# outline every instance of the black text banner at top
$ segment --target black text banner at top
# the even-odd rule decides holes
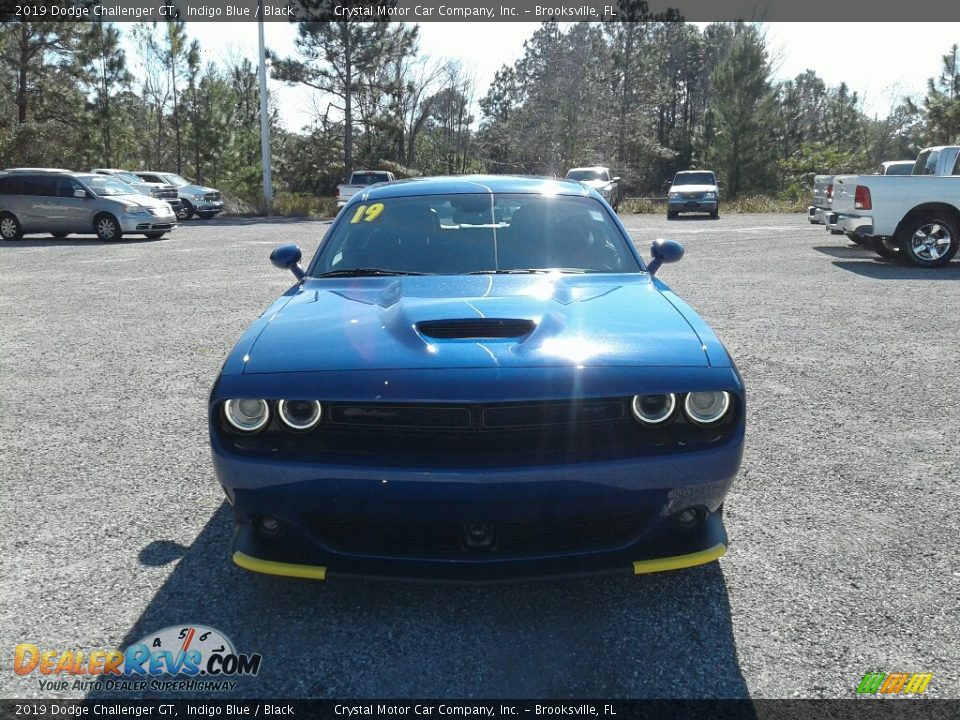
[[[739,20],[773,22],[824,22],[826,32],[837,33],[838,42],[870,42],[872,22],[933,21],[960,20],[960,3],[935,0],[846,0],[840,4],[833,0],[647,0],[261,0],[32,0],[0,0],[0,20],[55,21],[59,20],[130,22],[176,20],[200,22],[260,22],[324,21],[345,22],[397,21],[402,22],[539,22],[614,21],[631,22],[684,20],[706,22]],[[838,22],[858,23],[849,27],[829,25]],[[905,39],[910,36],[910,25],[904,25]]]

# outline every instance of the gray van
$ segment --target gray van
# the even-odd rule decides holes
[[[135,189],[111,176],[57,171],[29,170],[0,171],[0,239],[17,240],[25,234],[48,233],[60,239],[72,233],[85,234],[94,233],[101,240],[119,240],[123,234],[141,234],[154,240],[176,227],[176,216],[168,203],[139,193]]]

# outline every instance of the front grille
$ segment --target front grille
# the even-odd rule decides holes
[[[491,524],[492,541],[488,547],[472,548],[466,544],[466,527],[472,523],[379,522],[370,520],[317,517],[310,519],[310,526],[323,544],[333,551],[346,554],[387,557],[411,557],[474,560],[608,550],[623,547],[635,542],[643,528],[645,518],[641,514],[631,513],[601,517],[550,519],[534,519]]]
[[[518,404],[487,408],[482,411],[482,425],[487,428],[532,427],[603,422],[617,420],[624,416],[624,401],[616,400],[577,403],[559,402],[538,405]]]
[[[173,199],[178,199],[178,194],[175,189],[166,190],[168,189],[156,189],[151,192],[154,197],[166,200]]]
[[[693,200],[694,199],[701,199],[703,194],[702,192],[682,192],[681,195],[683,199]]]
[[[434,407],[417,405],[349,405],[333,404],[330,410],[330,417],[333,424],[345,426],[395,428],[445,428],[462,429],[469,428],[472,421],[470,408],[465,406]]]
[[[211,193],[207,193],[204,195],[204,199],[210,201],[219,201],[221,196],[219,192],[213,192]]]
[[[417,330],[423,335],[437,339],[480,339],[515,338],[522,337],[530,333],[536,325],[532,320],[521,319],[467,318],[421,322],[416,324]]]

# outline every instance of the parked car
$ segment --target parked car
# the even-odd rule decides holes
[[[708,212],[713,219],[719,217],[719,205],[720,191],[715,175],[712,171],[697,170],[677,172],[668,192],[668,200],[667,219],[673,219],[685,212]]]
[[[175,214],[179,212],[182,205],[178,195],[177,187],[173,184],[165,183],[149,182],[139,177],[132,172],[118,169],[94,168],[90,172],[97,174],[102,174],[114,177],[136,189],[143,194],[165,201],[171,206]]]
[[[656,240],[646,265],[619,220],[599,194],[565,181],[503,176],[420,179],[370,188],[341,211],[305,270],[298,246],[283,245],[272,252],[271,262],[294,273],[297,282],[249,327],[227,358],[209,396],[208,418],[214,468],[234,513],[233,561],[252,571],[321,579],[341,574],[485,580],[598,572],[644,573],[708,563],[724,553],[728,541],[722,520],[723,503],[741,463],[746,411],[743,383],[731,358],[705,322],[654,275],[662,263],[680,260],[684,248],[672,240]]]
[[[573,168],[567,172],[566,179],[580,182],[598,192],[616,211],[619,207],[621,196],[619,183],[620,177],[613,175],[609,168],[600,166],[593,167]]]
[[[347,183],[338,185],[336,191],[337,207],[341,208],[360,190],[374,184],[394,182],[396,179],[393,173],[388,171],[370,170],[360,170],[352,173]]]
[[[960,175],[960,146],[955,145],[937,146],[925,148],[921,150],[914,164],[912,175],[930,175],[937,176]]]
[[[887,161],[882,163],[878,169],[877,175],[911,175],[914,169],[915,161],[911,160],[903,160],[899,161]]]
[[[221,193],[216,189],[192,183],[178,174],[172,173],[152,171],[136,171],[135,174],[147,182],[168,184],[176,187],[181,206],[177,213],[178,220],[187,221],[195,214],[205,220],[213,217],[224,209]]]
[[[830,209],[832,198],[834,175],[817,175],[814,177],[813,196],[813,204],[808,207],[808,219],[811,224],[825,224],[826,220],[826,216]]]
[[[5,240],[18,240],[25,234],[48,233],[60,239],[74,233],[95,233],[100,240],[119,240],[123,234],[142,234],[149,238],[159,238],[176,226],[175,214],[167,203],[141,194],[115,178],[103,175],[42,170],[38,171],[17,171],[0,173],[0,236]]]
[[[839,176],[836,180],[833,209],[828,222],[830,226],[863,239],[881,256],[891,259],[904,259],[919,267],[935,267],[945,265],[955,256],[960,245],[960,176],[937,177],[933,176]]]

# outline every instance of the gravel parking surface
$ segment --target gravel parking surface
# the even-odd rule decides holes
[[[229,697],[850,697],[864,672],[933,672],[927,696],[960,698],[960,571],[957,529],[960,525],[960,261],[932,272],[888,263],[795,215],[730,215],[717,220],[628,216],[624,220],[644,252],[654,236],[673,236],[688,248],[682,263],[662,267],[660,275],[710,323],[737,361],[749,392],[747,448],[740,477],[725,505],[731,552],[712,566],[651,576],[481,587],[286,580],[246,573],[229,562],[230,516],[210,466],[205,419],[207,393],[225,356],[242,331],[293,279],[266,260],[275,243],[298,242],[309,258],[328,223],[225,219],[189,222],[161,241],[30,238],[0,245],[0,470],[0,650],[5,653],[0,688],[4,697],[76,697],[83,691],[41,691],[37,674],[20,678],[11,671],[12,649],[23,641],[62,651],[120,647],[167,626],[198,622],[222,630],[241,652],[260,652],[264,659],[259,677],[242,681]]]

